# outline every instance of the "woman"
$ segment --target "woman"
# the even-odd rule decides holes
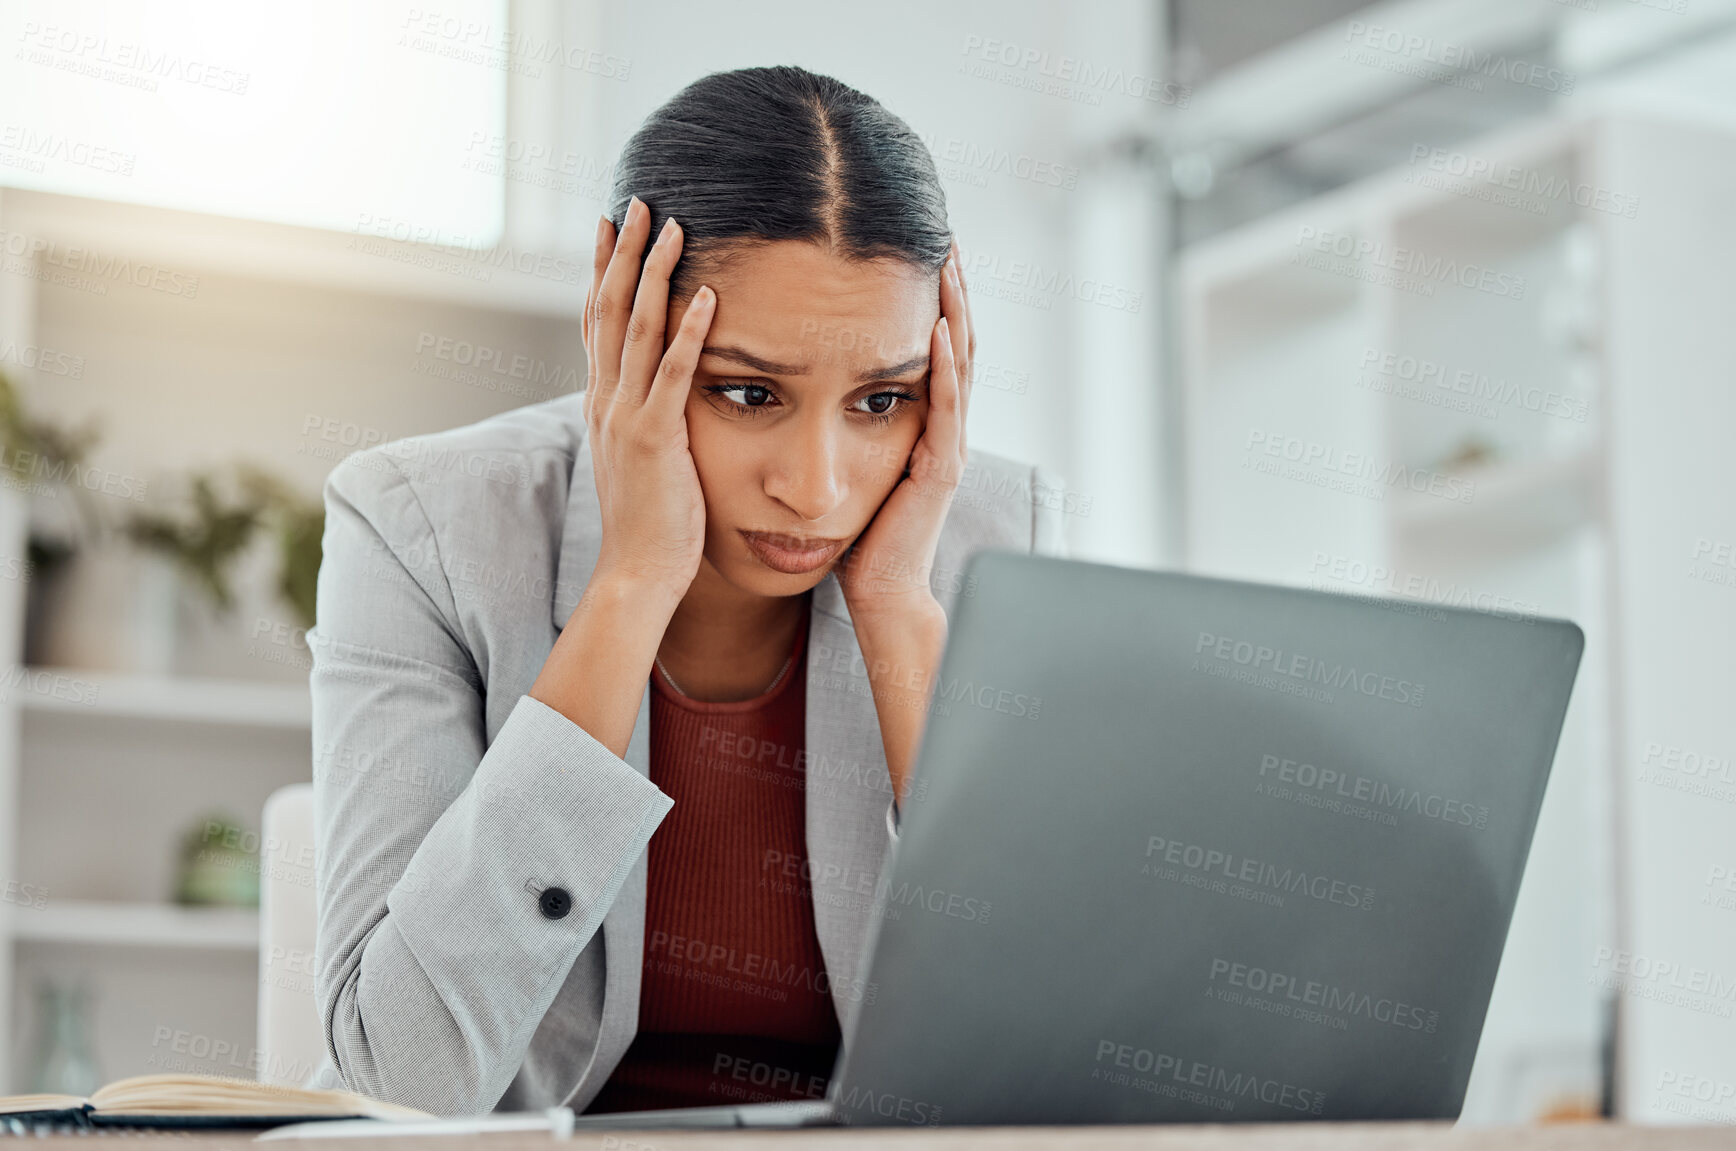
[[[583,332],[590,379],[584,392],[350,456],[330,476],[312,672],[319,913],[316,986],[329,1049],[319,1080],[446,1115],[565,1105],[597,1111],[821,1096],[852,1012],[875,995],[861,964],[879,877],[908,783],[965,559],[984,546],[1061,553],[1057,489],[1040,471],[965,447],[974,335],[933,161],[911,129],[873,100],[828,77],[780,66],[701,78],[652,115],[625,147],[598,239]]]

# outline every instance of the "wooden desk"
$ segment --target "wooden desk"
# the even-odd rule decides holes
[[[567,1151],[689,1151],[770,1147],[785,1151],[819,1148],[825,1151],[1047,1151],[1145,1151],[1527,1151],[1712,1151],[1736,1151],[1736,1127],[1636,1127],[1612,1124],[1570,1124],[1516,1128],[1462,1128],[1441,1124],[1342,1124],[1304,1123],[1286,1125],[891,1129],[815,1129],[795,1131],[678,1132],[672,1131],[577,1132],[563,1144],[544,1136],[513,1134],[426,1138],[325,1139],[279,1142],[273,1146],[321,1151],[421,1151],[429,1146],[454,1151],[544,1151],[552,1145]],[[126,1136],[131,1147],[211,1151],[264,1151],[245,1134]],[[39,1143],[91,1144],[89,1135],[34,1140]]]

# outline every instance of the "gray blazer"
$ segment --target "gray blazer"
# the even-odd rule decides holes
[[[308,1085],[338,1086],[442,1115],[589,1105],[637,1031],[649,839],[674,802],[648,779],[649,690],[643,696],[625,760],[561,714],[526,695],[595,568],[602,530],[580,397],[567,394],[452,430],[366,448],[347,457],[329,475],[315,628],[310,629],[317,909],[316,990],[328,1051]],[[865,996],[863,952],[882,866],[895,835],[887,764],[861,654],[838,582],[829,574],[814,590],[806,664],[806,824],[817,935],[843,1033]],[[1064,554],[1062,488],[1046,471],[974,450],[942,532],[931,585],[949,613],[962,590],[964,560],[982,547]],[[570,911],[556,919],[544,914],[538,895],[551,886],[570,893]]]

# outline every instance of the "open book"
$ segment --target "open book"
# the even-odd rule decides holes
[[[190,1074],[148,1074],[111,1082],[86,1098],[69,1095],[43,1094],[0,1097],[0,1119],[13,1116],[35,1124],[65,1124],[79,1126],[128,1126],[169,1128],[274,1127],[290,1121],[359,1118],[422,1120],[433,1118],[424,1112],[345,1091],[272,1085],[239,1078]]]

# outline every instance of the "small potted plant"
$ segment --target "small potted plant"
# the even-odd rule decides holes
[[[188,476],[188,495],[181,509],[136,512],[127,518],[123,531],[132,542],[166,560],[202,591],[220,618],[231,616],[235,605],[234,567],[262,530],[274,535],[277,555],[275,590],[289,606],[302,627],[312,626],[324,520],[323,504],[300,495],[279,478],[254,465],[242,463],[229,468],[198,471]]]
[[[82,483],[65,481],[79,474],[91,449],[100,438],[99,426],[93,419],[74,429],[66,429],[27,414],[20,391],[5,373],[0,371],[0,448],[5,463],[0,469],[0,484],[19,493],[21,513],[28,517],[26,554],[22,557],[4,557],[21,568],[17,576],[26,580],[25,662],[38,664],[46,625],[65,596],[65,574],[74,555],[104,526],[93,496]],[[61,492],[71,492],[72,501],[60,501]],[[45,514],[51,506],[59,510],[59,515]],[[50,497],[55,503],[31,497]]]

